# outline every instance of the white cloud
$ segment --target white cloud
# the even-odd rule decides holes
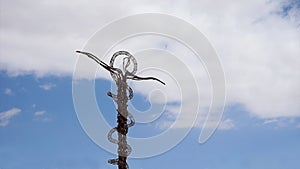
[[[20,112],[21,112],[21,109],[15,108],[13,108],[7,111],[3,112],[0,113],[0,126],[4,126],[3,127],[8,125],[10,121],[11,118],[15,116]]]
[[[288,126],[294,126],[296,120],[294,119],[296,118],[274,118],[272,119],[268,119],[264,120],[263,125],[271,125],[275,126],[275,128],[287,127]]]
[[[277,119],[268,119],[264,121],[263,124],[267,124],[276,123],[280,120]]]
[[[4,92],[6,95],[12,95],[13,93],[11,89],[10,88],[6,88]]]
[[[45,117],[46,111],[36,111],[38,112],[34,112],[34,116],[33,121],[44,122],[46,123],[51,121],[52,119],[50,117],[46,117],[46,115]]]
[[[199,128],[203,128],[205,127],[207,129],[212,128],[216,128],[214,127],[218,126],[217,130],[231,130],[236,128],[236,125],[233,119],[228,118],[220,122],[216,121],[210,121],[205,124],[205,126],[204,127],[204,122],[206,119],[205,114],[202,113],[198,118],[196,124],[193,126]],[[183,122],[190,121],[190,119],[186,120],[183,119],[179,126],[171,126],[173,125],[175,120],[173,118],[168,118],[164,120],[160,120],[156,123],[155,127],[161,130],[166,130],[170,128],[174,129],[178,128],[182,128],[191,127],[191,124],[187,124]],[[188,116],[187,118],[189,118]]]
[[[166,121],[168,120],[164,121],[157,122],[155,127],[161,130],[165,130],[169,128],[170,128],[173,123],[172,121]]]
[[[219,124],[218,129],[221,130],[229,130],[234,128],[235,126],[234,121],[233,120],[228,118],[229,119],[226,119]]]
[[[57,85],[50,83],[47,84],[39,85],[39,87],[45,90],[51,90],[53,87],[57,87],[55,86]]]
[[[206,35],[216,49],[222,62],[226,76],[227,88],[227,104],[233,104],[238,103],[242,104],[256,117],[266,119],[282,117],[300,117],[300,111],[300,72],[299,68],[300,62],[300,33],[299,29],[300,19],[300,10],[294,4],[289,11],[282,11],[282,6],[295,1],[264,1],[260,0],[244,1],[231,0],[227,1],[201,0],[175,1],[168,0],[155,3],[146,0],[121,2],[117,1],[95,1],[87,3],[83,1],[77,1],[71,4],[67,1],[47,0],[42,2],[34,2],[8,1],[0,6],[2,12],[0,17],[1,21],[0,48],[0,68],[6,70],[10,73],[16,75],[27,73],[34,73],[40,76],[51,74],[58,75],[71,75],[76,61],[75,50],[81,48],[92,34],[106,23],[114,19],[127,15],[144,12],[161,12],[177,16],[190,22]],[[205,102],[209,102],[211,98],[210,87],[205,81],[200,88],[204,91],[200,98]],[[168,93],[174,101],[179,97],[174,93],[176,85],[169,85]],[[143,84],[143,90],[137,86],[136,90],[140,92],[151,87]],[[198,67],[192,62],[187,60],[187,64],[193,67]],[[203,77],[200,72],[197,80],[203,81]],[[43,86],[46,91],[52,87]],[[180,69],[177,70],[180,75]]]
[[[47,112],[45,111],[38,111],[33,114],[36,116],[40,116],[45,114]]]

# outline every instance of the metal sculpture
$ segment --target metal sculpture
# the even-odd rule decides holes
[[[102,61],[94,55],[90,53],[81,51],[75,51],[85,55],[97,62],[101,66],[110,72],[111,75],[117,86],[117,94],[113,94],[111,91],[106,94],[111,97],[116,102],[118,107],[117,110],[118,114],[117,115],[117,120],[118,124],[116,128],[111,129],[108,135],[108,140],[113,143],[118,145],[118,158],[108,160],[108,163],[115,165],[118,165],[118,169],[128,169],[129,167],[126,161],[132,149],[127,142],[126,134],[128,133],[128,128],[132,127],[135,123],[134,117],[129,113],[127,109],[128,105],[127,104],[128,100],[132,99],[133,95],[133,91],[131,87],[127,83],[127,79],[136,80],[155,80],[165,85],[165,83],[158,79],[154,77],[140,77],[136,75],[137,69],[137,61],[129,52],[125,51],[119,51],[114,53],[110,61],[110,65],[108,65]],[[115,59],[119,56],[124,56],[123,61],[122,70],[114,67]],[[113,139],[112,134],[117,131],[118,133],[118,139]],[[128,69],[131,63],[133,63],[133,68],[130,72]],[[130,119],[130,123],[128,125],[127,121],[128,117]]]

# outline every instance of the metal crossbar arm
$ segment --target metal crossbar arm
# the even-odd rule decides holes
[[[96,62],[107,70],[113,73],[115,73],[116,69],[117,68],[114,68],[108,65],[104,62],[99,59],[99,58],[92,54],[87,52],[79,51],[75,51],[78,53],[83,54],[87,56]]]
[[[155,80],[163,84],[164,85],[166,84],[162,81],[154,77],[141,77],[134,75],[131,77],[129,77],[129,79],[136,80]]]

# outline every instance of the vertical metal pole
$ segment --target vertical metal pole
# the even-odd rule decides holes
[[[118,124],[117,128],[118,134],[118,168],[121,169],[127,169],[128,167],[127,160],[127,156],[130,154],[127,154],[127,140],[126,136],[128,132],[127,120],[128,116],[127,105],[128,100],[127,93],[127,85],[126,80],[125,78],[117,82],[118,90],[118,95],[117,93],[118,102],[117,100],[118,107],[117,112],[118,110],[117,120]]]
[[[128,100],[132,98],[133,96],[133,92],[130,87],[128,87],[126,82],[126,78],[122,77],[116,81],[117,87],[117,95],[115,95],[108,91],[108,95],[113,98],[113,99],[117,104],[117,113],[118,111],[117,118],[117,123],[118,123],[117,127],[112,129],[109,133],[108,135],[108,139],[113,143],[118,144],[118,158],[109,160],[108,162],[112,164],[117,165],[119,169],[128,169],[129,167],[127,163],[127,158],[131,151],[131,147],[127,144],[127,138],[126,136],[128,132],[128,128],[134,125],[134,120],[133,116],[129,113],[127,109],[128,105],[127,104]],[[116,130],[118,133],[118,140],[112,139],[112,135]],[[130,120],[130,124],[127,124],[128,120],[128,116]],[[127,96],[127,89],[129,92],[129,96]]]

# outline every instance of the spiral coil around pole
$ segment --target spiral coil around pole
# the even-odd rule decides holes
[[[110,92],[108,92],[108,96],[112,97],[114,101],[118,103],[118,112],[118,116],[124,116],[124,114],[128,115],[127,116],[126,119],[129,118],[130,122],[128,125],[126,122],[125,127],[125,133],[121,131],[121,132],[118,131],[118,127],[120,126],[125,126],[119,123],[121,122],[118,119],[118,126],[111,129],[108,134],[108,139],[110,142],[118,145],[118,152],[119,158],[107,160],[109,161],[107,162],[113,165],[118,165],[119,167],[119,169],[129,169],[129,167],[126,161],[126,159],[130,154],[132,150],[132,149],[128,143],[127,145],[126,136],[127,132],[130,127],[134,126],[135,122],[133,115],[125,110],[125,113],[124,112],[120,113],[121,110],[119,110],[120,107],[127,107],[127,103],[121,102],[118,99],[117,95],[115,95]],[[133,96],[133,92],[131,88],[129,87],[127,87],[128,92],[129,90],[129,95],[127,99],[130,100]],[[114,138],[113,139],[113,135],[117,130],[118,132],[118,140]],[[123,158],[123,160],[120,160],[120,158]]]
[[[118,125],[114,128],[109,131],[108,135],[108,139],[110,142],[118,145],[118,158],[108,160],[109,164],[118,165],[119,169],[128,169],[129,167],[126,161],[127,157],[131,154],[132,149],[127,142],[127,138],[126,136],[128,129],[134,125],[135,121],[133,115],[127,111],[128,104],[127,106],[127,101],[133,98],[133,90],[128,86],[126,81],[127,79],[127,74],[132,74],[136,73],[137,67],[137,63],[135,59],[129,52],[123,51],[119,51],[114,54],[110,62],[110,66],[113,67],[116,58],[121,55],[127,56],[123,60],[123,69],[125,76],[119,68],[119,73],[111,73],[112,77],[115,81],[117,85],[117,94],[114,94],[111,92],[106,93],[117,103],[118,108],[117,109],[118,114],[117,119]],[[131,62],[134,64],[131,72],[127,70]],[[118,138],[116,139],[113,138],[113,134],[117,131]],[[130,122],[128,125],[127,121],[129,117]],[[130,94],[127,96],[127,92]]]

